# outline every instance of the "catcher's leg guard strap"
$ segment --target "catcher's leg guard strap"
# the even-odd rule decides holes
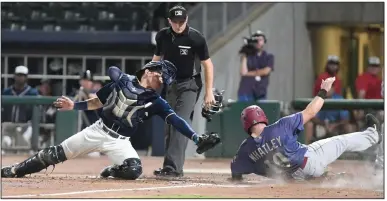
[[[142,173],[142,167],[141,160],[137,158],[129,158],[125,160],[124,160],[123,164],[117,167],[115,167],[111,170],[113,171],[112,174],[113,177],[121,178],[130,180],[134,180],[138,178]]]
[[[18,177],[21,177],[27,174],[35,173],[40,171],[48,167],[48,166],[57,164],[66,160],[67,160],[63,149],[61,145],[57,145],[59,146],[52,146],[44,149],[40,151],[31,157],[20,163],[15,166],[15,172]]]

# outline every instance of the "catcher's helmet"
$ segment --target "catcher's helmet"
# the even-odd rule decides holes
[[[163,83],[169,85],[174,81],[176,77],[176,73],[177,69],[174,64],[167,60],[163,60],[159,61],[150,61],[139,70],[136,73],[136,77],[140,80],[145,70],[147,69],[151,71],[157,71],[161,73],[162,75]]]
[[[268,125],[268,120],[264,112],[260,107],[256,105],[251,105],[253,106],[249,106],[244,109],[241,114],[241,122],[243,125],[244,130],[249,134],[250,134],[250,128],[256,124],[261,123]]]
[[[81,79],[83,79],[93,81],[93,75],[91,71],[89,70],[84,71],[81,75]]]
[[[252,42],[256,42],[258,41],[258,37],[261,36],[264,38],[264,41],[266,44],[267,40],[265,33],[260,30],[255,31],[257,32],[252,33],[251,38],[250,38]]]

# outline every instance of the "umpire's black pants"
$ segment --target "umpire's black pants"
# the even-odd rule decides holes
[[[189,79],[183,80],[178,80],[167,89],[167,98],[168,103],[170,103],[176,114],[188,122],[189,125],[192,125],[192,121],[194,108],[197,101],[199,97],[202,86],[201,76],[200,74],[196,76]],[[165,168],[170,168],[178,173],[182,173],[185,159],[185,153],[187,145],[189,139],[183,135],[170,125],[166,125],[166,151],[163,166]]]

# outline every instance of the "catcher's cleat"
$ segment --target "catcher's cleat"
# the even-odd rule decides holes
[[[382,136],[380,126],[381,126],[379,121],[375,116],[371,114],[367,114],[365,118],[366,118],[366,125],[367,127],[371,127],[375,128],[376,132],[377,131],[379,138],[378,143],[376,144],[380,144],[382,140]]]
[[[3,167],[1,170],[1,177],[4,178],[14,178],[16,175],[13,171],[14,166],[6,166],[8,167]]]
[[[107,177],[112,176],[112,167],[114,166],[107,166],[109,167],[105,167],[100,174],[101,177],[104,178],[109,178]]]

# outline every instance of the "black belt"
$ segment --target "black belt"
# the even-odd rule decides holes
[[[102,122],[101,121],[102,125],[102,130],[106,132],[109,135],[114,138],[118,139],[129,140],[130,142],[130,137],[126,137],[121,135],[110,129]]]

